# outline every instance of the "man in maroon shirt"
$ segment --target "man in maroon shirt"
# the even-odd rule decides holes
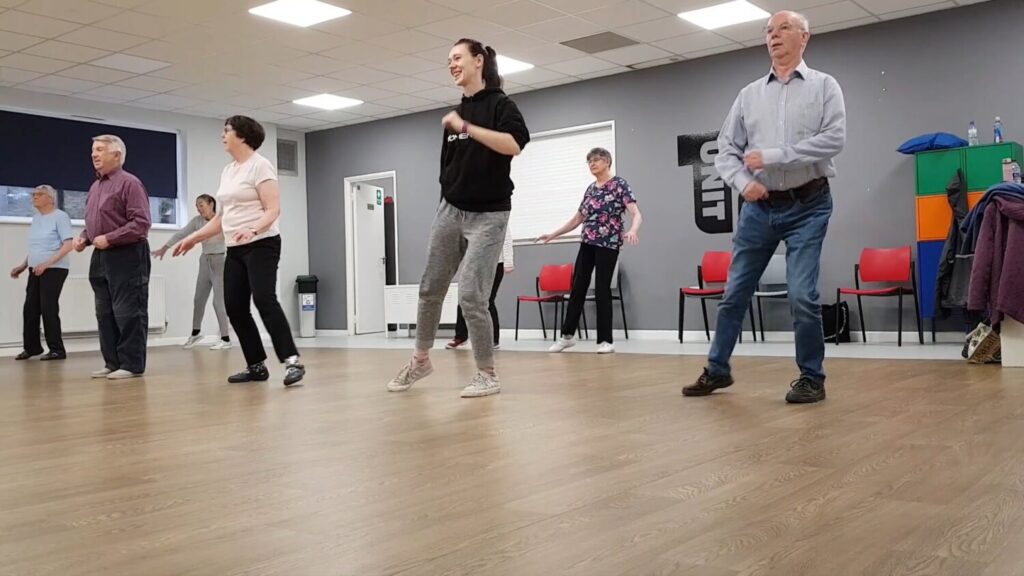
[[[147,238],[151,223],[149,200],[145,187],[137,177],[123,170],[127,149],[121,138],[109,134],[93,137],[92,160],[98,177],[90,188],[86,204],[85,228],[73,245],[79,253],[90,245],[94,246],[89,272],[90,282],[94,290],[101,349],[105,364],[104,368],[92,373],[92,377],[116,380],[141,376],[145,372],[148,319],[148,288],[151,264]]]

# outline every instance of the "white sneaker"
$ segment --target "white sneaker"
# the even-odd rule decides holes
[[[608,342],[603,342],[598,345],[597,350],[597,354],[607,354],[614,353],[615,349],[613,344]]]
[[[558,353],[563,351],[576,345],[577,342],[575,337],[569,337],[561,336],[558,341],[549,347],[548,352],[554,353]]]
[[[403,367],[398,374],[387,386],[388,391],[393,392],[399,392],[408,390],[415,382],[428,376],[433,372],[433,368],[430,362],[421,365],[416,363],[414,359],[410,363]]]
[[[486,396],[500,393],[500,383],[497,376],[477,372],[470,384],[461,391],[461,398],[473,398]]]
[[[105,378],[114,371],[110,369],[105,367],[101,369],[91,373],[91,378]]]
[[[217,343],[213,344],[210,348],[210,350],[227,350],[233,348],[233,342],[229,341],[218,340]]]
[[[194,347],[204,336],[200,334],[198,335],[188,337],[183,346],[184,349],[190,349]]]
[[[492,349],[495,350],[500,350],[501,348],[500,344],[499,343],[495,343]]]
[[[106,377],[109,380],[119,380],[135,378],[142,376],[142,374],[137,374],[123,369],[119,369],[108,374]]]

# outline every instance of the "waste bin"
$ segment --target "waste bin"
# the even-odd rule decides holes
[[[296,278],[299,307],[299,333],[301,337],[314,337],[316,332],[316,306],[318,277],[314,275],[301,275]]]

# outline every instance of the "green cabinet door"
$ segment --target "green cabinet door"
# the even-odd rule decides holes
[[[968,190],[973,191],[984,190],[1002,181],[1002,161],[1006,158],[1012,158],[1019,163],[1023,162],[1021,145],[1015,142],[1005,142],[1003,143],[970,147],[966,149],[966,167]]]
[[[923,152],[916,154],[916,171],[917,195],[923,195],[944,194],[949,183],[958,169],[962,169],[964,165],[964,149],[960,148]]]

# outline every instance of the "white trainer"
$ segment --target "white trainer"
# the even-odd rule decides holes
[[[577,342],[575,337],[569,337],[561,336],[558,341],[549,347],[548,352],[554,353],[558,353],[563,351],[576,345]]]
[[[608,342],[603,342],[598,345],[597,350],[597,354],[607,354],[614,353],[615,349],[613,344]]]
[[[198,342],[202,340],[203,335],[199,334],[200,335],[189,336],[185,342],[183,346],[184,349],[192,349]]]
[[[210,350],[227,350],[233,348],[233,343],[230,341],[219,340],[214,344],[210,348]]]
[[[109,380],[119,380],[135,378],[143,376],[141,374],[137,374],[123,369],[119,369],[108,374],[106,377]]]
[[[479,372],[477,372],[470,384],[461,391],[461,398],[473,398],[487,396],[500,393],[501,389],[499,379],[495,376]]]
[[[418,364],[412,359],[409,364],[405,365],[394,379],[388,383],[387,388],[389,392],[400,392],[408,390],[417,381],[429,376],[433,371],[432,365],[429,361],[424,364]]]
[[[105,378],[114,371],[110,369],[105,367],[95,371],[91,373],[91,378]]]

